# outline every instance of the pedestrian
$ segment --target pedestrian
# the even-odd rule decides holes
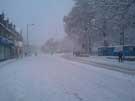
[[[120,51],[118,54],[118,58],[119,62],[123,62],[123,53]]]

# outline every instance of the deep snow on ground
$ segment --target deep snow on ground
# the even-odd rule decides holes
[[[25,59],[20,59],[15,62],[0,68],[0,101],[135,101],[135,78],[134,76],[121,73],[92,66],[66,60],[58,56],[45,55],[43,56],[34,57],[23,58]]]
[[[73,56],[72,54],[64,54],[61,56],[67,59],[71,59],[70,58],[73,60],[78,60],[78,59],[85,62],[95,62],[93,63],[108,65],[108,66],[111,65],[109,66],[119,67],[125,69],[131,70],[135,70],[135,61],[123,61],[121,64],[118,60],[117,57],[111,56],[96,56],[82,57]]]

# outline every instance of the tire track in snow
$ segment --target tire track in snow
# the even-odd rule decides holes
[[[79,93],[71,91],[69,91],[65,89],[64,88],[64,93],[68,95],[71,95],[72,96],[79,101],[85,101],[84,98],[82,98],[79,94]]]

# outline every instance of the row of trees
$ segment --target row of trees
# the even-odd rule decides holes
[[[134,28],[135,26],[135,0],[74,0],[75,4],[75,5],[72,9],[72,10],[68,15],[64,17],[64,21],[65,31],[70,38],[74,40],[74,43],[76,43],[76,46],[85,51],[90,52],[92,47],[105,46],[115,45],[134,44],[135,32]]]
[[[48,39],[44,45],[43,44],[42,50],[46,53],[59,53],[72,52],[73,50],[73,42],[68,38],[70,37],[64,37],[63,39],[59,40],[57,40],[53,38]]]

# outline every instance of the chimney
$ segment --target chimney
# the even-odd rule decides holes
[[[9,27],[9,19],[7,17],[6,23],[6,27]]]
[[[0,22],[3,23],[4,21],[5,15],[3,11],[1,15],[0,13]]]

